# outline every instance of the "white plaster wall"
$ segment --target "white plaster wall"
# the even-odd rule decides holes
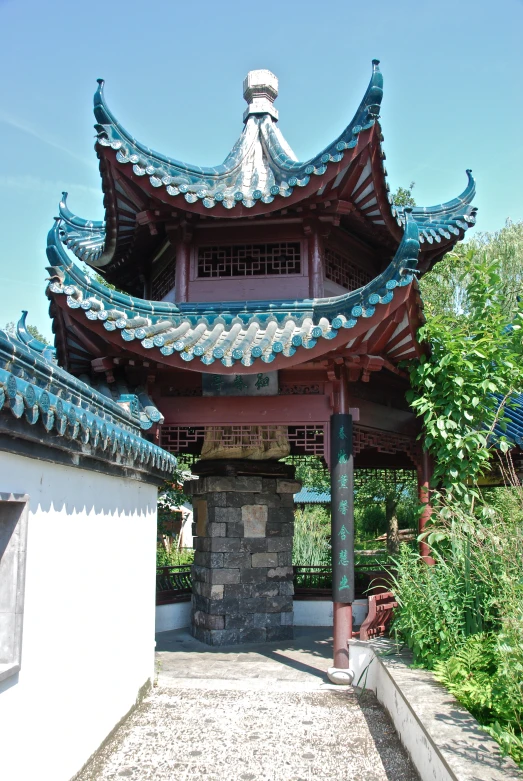
[[[191,600],[188,601],[156,606],[156,620],[155,624],[156,632],[162,632],[189,627],[191,615]]]
[[[331,600],[294,600],[293,606],[294,610],[294,626],[333,626],[333,604]],[[353,619],[356,626],[360,626],[368,612],[368,599],[361,599],[353,601]]]
[[[187,548],[193,548],[193,528],[192,530],[194,515],[192,505],[188,503],[184,503],[180,508],[183,514],[183,520],[180,532],[180,547]]]
[[[69,781],[133,704],[140,688],[154,675],[156,487],[131,480],[0,452],[0,491],[26,493],[30,498],[26,581],[21,670],[18,675],[0,683],[0,775],[3,781]]]

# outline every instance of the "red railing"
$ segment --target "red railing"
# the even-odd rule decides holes
[[[384,635],[392,619],[394,609],[399,606],[392,592],[385,592],[380,594],[370,595],[368,598],[368,613],[359,630],[359,640],[369,640]]]

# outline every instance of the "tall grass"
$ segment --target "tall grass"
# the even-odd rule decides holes
[[[312,566],[327,565],[331,563],[330,526],[330,514],[328,510],[319,506],[308,506],[303,509],[296,510],[294,522],[293,565]]]
[[[168,566],[180,566],[192,564],[194,559],[194,550],[190,548],[178,548],[178,537],[176,537],[168,547],[162,543],[157,543],[157,548],[156,561],[157,567]]]
[[[504,750],[523,766],[523,489],[518,485],[487,491],[473,513],[467,513],[455,506],[443,505],[437,509],[437,527],[431,536],[435,566],[427,566],[414,551],[402,547],[393,572],[393,589],[399,604],[394,626],[396,633],[412,649],[416,663],[434,670],[437,678],[458,698],[498,741]]]

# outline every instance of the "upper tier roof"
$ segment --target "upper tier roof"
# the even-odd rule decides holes
[[[346,227],[382,246],[389,258],[401,239],[405,218],[404,210],[392,204],[388,191],[381,132],[378,119],[383,92],[383,80],[378,61],[374,60],[369,86],[350,123],[327,147],[307,161],[298,161],[279,130],[273,102],[277,94],[277,79],[267,71],[250,72],[244,85],[248,107],[245,113],[243,132],[224,162],[214,167],[202,167],[182,162],[151,150],[126,131],[109,109],[105,100],[102,79],[94,98],[97,136],[96,148],[100,161],[107,221],[90,221],[75,216],[67,207],[65,195],[60,205],[60,228],[62,241],[82,260],[96,267],[105,267],[110,277],[113,270],[128,263],[135,263],[148,252],[155,254],[160,248],[160,237],[142,236],[142,244],[135,239],[146,220],[173,220],[177,213],[190,212],[214,218],[252,217],[300,206],[302,214],[319,203],[327,210],[348,221]],[[471,206],[475,193],[475,183],[468,170],[469,181],[464,193],[449,202],[431,207],[414,207],[412,214],[420,229],[421,250],[431,257],[430,263],[420,262],[422,272],[446,252],[475,221],[476,208]]]
[[[243,132],[222,164],[209,168],[185,163],[156,152],[142,144],[124,129],[108,108],[103,93],[103,80],[99,80],[99,87],[94,98],[94,112],[97,120],[98,144],[116,150],[116,160],[123,165],[131,165],[135,176],[147,176],[152,186],[166,191],[169,196],[182,196],[189,205],[200,200],[206,209],[212,209],[220,204],[228,210],[234,209],[240,204],[249,209],[255,206],[258,201],[269,204],[292,195],[295,188],[305,187],[313,177],[323,177],[330,163],[338,163],[344,158],[343,152],[356,147],[359,133],[372,127],[378,117],[383,91],[383,78],[375,59],[371,80],[363,99],[352,120],[342,133],[323,150],[307,161],[299,162],[277,126],[277,119],[271,111],[272,102],[266,98],[256,111],[251,110],[252,102],[247,110]],[[263,90],[263,79],[258,79],[258,89]],[[266,70],[250,73],[269,74]]]

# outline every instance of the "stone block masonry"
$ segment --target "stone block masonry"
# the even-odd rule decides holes
[[[192,494],[197,536],[192,578],[193,586],[191,624],[194,638],[210,645],[223,645],[293,639],[293,580],[292,553],[294,522],[294,493],[300,490],[300,483],[293,480],[293,468],[279,463],[253,462],[222,465],[216,461],[216,474],[209,473],[214,462],[200,462],[205,472],[197,481],[192,481],[186,486]],[[242,464],[252,474],[241,474]]]

